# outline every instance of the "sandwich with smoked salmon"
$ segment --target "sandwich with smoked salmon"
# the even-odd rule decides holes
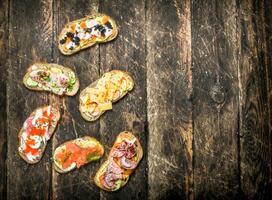
[[[86,136],[79,138],[65,142],[55,149],[53,157],[55,170],[59,172],[60,173],[65,173],[70,171],[76,168],[79,168],[84,165],[90,162],[95,161],[99,159],[103,156],[104,152],[104,148],[103,147],[95,138],[89,136]]]

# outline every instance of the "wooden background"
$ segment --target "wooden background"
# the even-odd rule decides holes
[[[272,116],[272,0],[248,0],[134,0],[70,0],[0,0],[0,108],[1,112],[0,121],[0,199],[184,199],[272,199],[272,138],[271,134]],[[78,108],[78,94],[74,97],[60,98],[47,93],[29,91],[22,85],[22,78],[27,67],[37,61],[54,62],[73,68],[79,76],[82,89],[111,69],[121,69],[131,72],[136,83],[135,89],[96,122],[86,122],[80,115]],[[101,160],[64,175],[60,175],[52,169],[52,150],[63,142],[86,134],[94,136],[104,144],[107,154],[118,133],[124,130],[133,131],[140,139],[145,153],[142,161],[125,188],[115,193],[109,193],[99,190],[88,178],[93,176],[105,157]],[[116,20],[120,31],[118,37],[112,42],[95,46],[72,56],[62,56],[57,48],[57,36],[65,23],[96,11],[108,14]],[[59,127],[48,145],[43,159],[37,165],[29,165],[19,158],[17,151],[18,140],[16,135],[27,117],[36,107],[50,103],[59,105],[63,114]]]

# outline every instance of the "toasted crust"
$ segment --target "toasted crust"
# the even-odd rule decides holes
[[[53,107],[52,106],[52,111],[54,114],[55,118],[53,124],[48,131],[51,137],[52,137],[53,134],[58,124],[58,122],[60,118],[60,113],[58,109]],[[47,141],[45,145],[44,145],[40,148],[42,153],[41,152],[41,156],[38,159],[34,161],[28,160],[24,153],[23,153],[18,150],[20,157],[25,161],[30,164],[34,164],[39,162],[41,159],[44,153],[45,149],[47,145]],[[20,140],[22,136],[22,132],[23,128],[21,128],[18,135],[19,144],[18,147],[19,148],[21,144]],[[44,107],[39,107],[34,110],[30,115],[30,116],[34,116],[37,110],[41,108],[44,109],[48,107],[49,106],[42,106]]]
[[[85,96],[90,88],[95,88],[97,85],[99,79],[97,80],[88,86],[83,90],[80,93],[80,97],[79,99],[80,103],[79,108],[81,115],[85,120],[89,121],[93,121],[97,120],[100,116],[104,114],[107,111],[104,111],[100,112],[100,114],[94,117],[89,116],[84,113],[81,106],[83,103],[81,99],[81,96]],[[119,98],[111,102],[114,103],[118,101],[123,98],[126,94],[134,88],[134,82],[129,73],[124,71],[118,70],[113,70],[109,72],[106,73],[122,73],[128,78],[132,85],[132,89],[128,91],[123,93]],[[101,76],[100,79],[102,78]]]
[[[100,181],[100,178],[103,174],[107,167],[109,163],[109,159],[111,156],[113,148],[112,148],[107,159],[101,166],[95,175],[94,180],[95,184],[102,189],[106,191],[112,192],[118,190],[124,186],[128,182],[130,175],[134,172],[137,167],[135,168],[132,170],[127,170],[127,172],[123,175],[127,176],[125,180],[125,181],[122,182],[121,187],[116,189],[110,190],[109,189],[104,187]],[[126,138],[130,140],[136,138],[136,142],[137,148],[136,146],[137,152],[137,166],[141,160],[143,156],[143,150],[141,145],[139,141],[131,132],[125,131],[123,132],[121,132],[116,139],[113,146],[114,147],[116,143],[118,143],[124,139]]]
[[[115,21],[111,18],[109,20],[112,25],[114,34],[113,34],[103,41],[90,42],[83,46],[82,47],[78,46],[79,47],[72,50],[65,50],[59,42],[58,43],[58,47],[61,53],[65,55],[70,55],[75,53],[79,51],[90,47],[96,44],[97,43],[104,43],[113,40],[118,34],[118,29]],[[86,17],[67,23],[61,31],[58,38],[58,41],[66,34],[69,29],[70,26],[74,24],[79,22],[84,21],[90,18],[95,18],[108,15],[101,13],[95,13],[91,15],[87,15]]]
[[[70,140],[65,142],[57,147],[54,152],[53,156],[54,164],[54,168],[57,172],[62,173],[66,173],[71,171],[75,169],[76,167],[76,165],[72,166],[67,169],[62,169],[59,165],[55,158],[55,156],[58,151],[59,150],[64,147],[65,147],[66,144],[72,142],[74,142],[79,145],[81,144],[77,141],[80,139],[87,141],[87,140],[96,144],[98,144],[98,148],[100,148],[100,151],[101,149],[103,153],[102,154],[98,159],[103,156],[104,152],[104,149],[102,145],[99,141],[92,137],[88,136],[83,136],[85,137],[74,139],[75,140]]]
[[[79,85],[79,80],[75,72],[69,68],[63,66],[58,64],[52,63],[35,63],[28,68],[26,73],[23,79],[23,82],[25,86],[26,87],[30,90],[41,91],[45,91],[43,88],[36,86],[38,87],[32,87],[28,86],[27,81],[28,77],[29,79],[29,74],[33,71],[32,67],[34,66],[38,67],[34,70],[41,69],[47,70],[50,69],[52,67],[54,67],[60,69],[65,72],[73,72],[75,75],[76,81],[73,87],[73,90],[68,92],[66,92],[62,95],[70,96],[74,96],[77,92],[79,89],[80,83]],[[57,95],[58,94],[51,92],[53,91],[47,91],[45,92],[49,92]]]

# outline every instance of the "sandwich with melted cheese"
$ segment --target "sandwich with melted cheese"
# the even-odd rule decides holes
[[[106,73],[99,79],[91,84],[80,93],[80,103],[79,108],[82,116],[85,120],[90,121],[94,121],[97,119],[105,112],[112,109],[112,103],[116,102],[125,96],[128,92],[132,90],[134,86],[134,82],[130,75],[123,71],[117,70],[113,70]]]

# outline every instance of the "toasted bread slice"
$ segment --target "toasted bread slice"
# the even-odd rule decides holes
[[[60,173],[65,173],[70,171],[76,168],[78,168],[92,161],[98,160],[99,159],[103,156],[104,152],[104,148],[103,147],[95,138],[87,136],[83,136],[85,137],[74,139],[76,140],[71,140],[64,143],[55,149],[53,157],[55,170],[59,172]]]
[[[74,71],[73,72],[70,68],[64,67],[60,65],[52,63],[35,63],[28,68],[26,73],[23,79],[23,82],[26,87],[31,90],[42,91],[48,91],[58,95],[61,95],[74,96],[77,92],[79,88],[79,81]]]
[[[58,109],[51,106],[43,106],[45,107],[40,107],[33,111],[26,121],[25,121],[23,126],[19,132],[18,136],[19,142],[18,150],[19,154],[23,160],[30,164],[34,164],[40,161],[46,148],[47,142],[53,134],[57,126],[58,122],[60,118],[60,113]],[[48,131],[45,130],[48,128]]]
[[[143,156],[143,150],[139,141],[132,133],[125,131],[119,134],[111,150],[107,159],[101,166],[94,177],[94,181],[97,186],[106,191],[114,191],[118,190],[124,186],[128,181],[130,176],[136,168],[141,160]],[[134,164],[129,167],[124,165],[124,159],[128,159],[130,163]]]
[[[128,92],[132,90],[134,86],[134,82],[130,75],[126,72],[119,70],[113,70],[106,73],[99,79],[84,89],[80,94],[80,103],[79,108],[82,116],[85,120],[90,121],[94,121],[98,119],[105,111],[112,109],[112,103],[116,102],[125,96]]]
[[[104,43],[113,40],[117,36],[118,32],[117,26],[115,21],[107,15],[100,13],[96,13],[91,15],[90,15],[80,19],[67,23],[61,31],[59,36],[58,45],[60,52],[65,55],[70,55],[75,53],[83,49],[85,49],[94,45],[97,43]]]

